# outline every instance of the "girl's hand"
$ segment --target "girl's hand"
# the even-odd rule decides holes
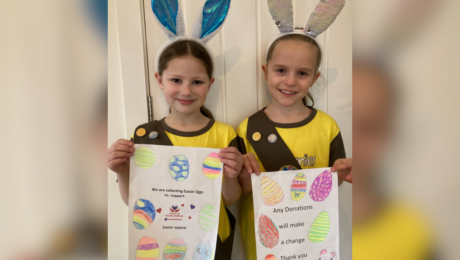
[[[255,154],[249,153],[246,154],[241,156],[243,157],[244,168],[243,168],[241,173],[242,177],[249,178],[250,178],[250,174],[256,173],[254,174],[259,175],[260,175],[260,168],[259,164],[256,159],[254,155]]]
[[[134,153],[134,149],[133,147],[134,143],[128,140],[124,139],[119,139],[109,148],[108,153],[108,167],[113,171],[119,174],[125,174],[129,173],[129,159]]]
[[[344,181],[351,183],[352,183],[352,158],[347,158],[349,159],[337,159],[334,163],[333,167],[331,168],[331,172],[338,172],[338,176],[339,180]]]
[[[232,179],[237,178],[240,172],[243,165],[243,159],[241,154],[237,148],[233,147],[228,147],[220,150],[219,156],[224,164],[224,177]]]

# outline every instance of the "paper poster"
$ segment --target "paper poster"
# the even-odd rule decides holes
[[[169,146],[135,144],[135,153],[130,162],[129,227],[129,259],[144,260],[167,259],[175,260],[190,259],[214,259],[221,201],[222,163],[218,157],[219,149],[215,149]]]
[[[330,173],[330,168],[317,168],[306,170],[286,171],[263,173],[259,176],[251,174],[252,182],[254,206],[254,216],[256,237],[257,259],[262,260],[285,260],[296,259],[334,260],[339,259],[338,188],[337,173]]]

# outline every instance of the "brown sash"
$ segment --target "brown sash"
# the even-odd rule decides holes
[[[298,169],[302,169],[295,157],[277,131],[274,124],[264,112],[265,108],[252,115],[248,120],[247,133],[247,138],[257,154],[266,171],[281,171],[284,166],[293,166]],[[268,140],[268,136],[274,133],[277,137],[277,141],[271,144]],[[257,132],[262,136],[258,142],[253,139],[253,134]]]

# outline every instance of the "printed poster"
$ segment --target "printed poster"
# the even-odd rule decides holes
[[[315,169],[261,173],[260,177],[254,174],[251,175],[253,192],[255,230],[257,253],[257,260],[287,260],[296,259],[334,260],[339,259],[339,230],[338,207],[338,179],[336,173],[331,173],[329,168],[317,168]]]
[[[219,149],[135,144],[135,153],[130,162],[129,225],[129,259],[144,260],[167,259],[175,260],[190,259],[213,259],[216,245],[221,199],[222,169],[223,165],[218,157]]]

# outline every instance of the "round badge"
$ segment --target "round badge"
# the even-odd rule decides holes
[[[154,131],[153,131],[149,133],[149,137],[150,139],[154,139],[158,137],[158,132]]]
[[[259,132],[255,132],[252,137],[254,141],[259,141],[261,138],[261,134]]]
[[[277,140],[277,136],[274,134],[270,134],[268,138],[268,141],[271,143],[275,143]]]
[[[136,135],[140,137],[144,136],[146,134],[146,130],[144,128],[140,128],[136,131]]]
[[[287,171],[296,170],[298,169],[294,166],[290,165],[286,165],[282,167],[281,167],[279,171]]]

